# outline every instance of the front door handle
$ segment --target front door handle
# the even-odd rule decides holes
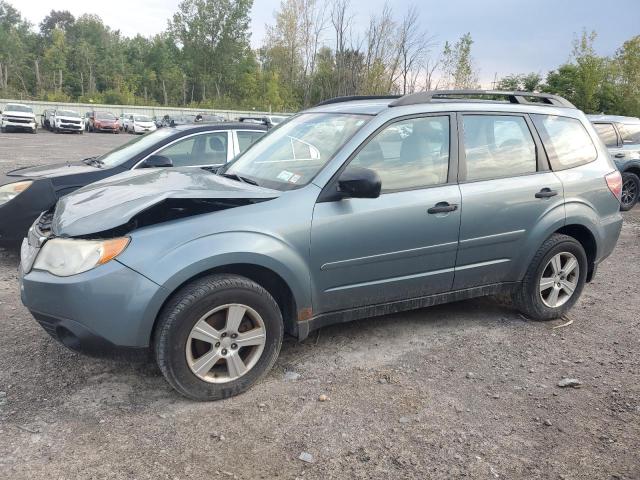
[[[537,198],[549,198],[558,195],[558,192],[549,188],[544,188],[535,194],[536,199]]]
[[[446,213],[455,211],[458,207],[458,205],[454,204],[450,204],[447,202],[440,202],[435,205],[435,206],[428,209],[428,213],[431,214]]]
[[[625,154],[623,153],[618,153],[613,156],[616,158],[624,158],[625,156]]]

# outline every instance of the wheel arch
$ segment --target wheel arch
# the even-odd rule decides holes
[[[568,224],[558,229],[553,233],[563,234],[572,237],[581,244],[587,256],[588,268],[586,282],[590,282],[592,280],[595,269],[595,259],[596,261],[598,251],[596,237],[590,229],[584,225],[580,224]]]
[[[297,336],[298,322],[297,302],[292,290],[285,280],[278,273],[271,269],[260,265],[248,263],[233,263],[210,268],[202,271],[186,279],[172,290],[166,297],[157,311],[150,334],[149,345],[153,344],[159,317],[167,304],[183,287],[201,278],[216,274],[239,275],[254,281],[270,293],[274,298],[280,309],[284,323],[285,332],[291,335]]]

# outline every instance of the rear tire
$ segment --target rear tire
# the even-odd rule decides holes
[[[160,314],[154,337],[154,348],[156,360],[168,383],[181,394],[194,400],[203,401],[218,400],[236,395],[246,390],[259,380],[271,369],[277,358],[282,342],[284,329],[281,312],[273,297],[261,286],[247,278],[235,275],[211,275],[192,282],[181,289],[171,298]],[[232,321],[232,310],[236,312],[236,322]],[[193,335],[201,337],[205,331],[204,340]]]
[[[636,174],[629,172],[624,172],[622,175],[622,179],[623,185],[621,199],[621,204],[620,211],[627,211],[632,209],[638,201],[640,194],[640,179]]]
[[[534,257],[521,284],[512,295],[513,305],[531,320],[544,321],[558,318],[565,314],[573,306],[580,296],[585,283],[588,267],[586,254],[581,244],[572,237],[560,234],[554,234],[541,245]]]

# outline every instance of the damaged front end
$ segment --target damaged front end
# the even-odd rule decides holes
[[[140,228],[185,218],[254,204],[278,197],[280,192],[220,177],[209,172],[179,169],[159,169],[155,171],[130,172],[82,188],[60,199],[55,208],[43,213],[29,230],[28,236],[23,242],[21,249],[22,271],[27,274],[31,269],[42,269],[59,276],[67,276],[91,269],[114,258],[128,246],[130,233]]]
[[[123,235],[139,228],[183,218],[252,204],[276,198],[281,192],[225,178],[200,169],[157,169],[149,171],[134,171],[119,175],[107,181],[98,182],[78,190],[60,199],[51,220],[51,232],[58,237],[91,238],[106,238]]]

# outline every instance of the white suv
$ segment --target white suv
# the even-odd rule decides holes
[[[37,128],[35,115],[31,107],[23,104],[7,104],[5,108],[2,112],[0,130],[4,133],[10,129],[19,130],[27,130],[34,134],[37,133]]]

